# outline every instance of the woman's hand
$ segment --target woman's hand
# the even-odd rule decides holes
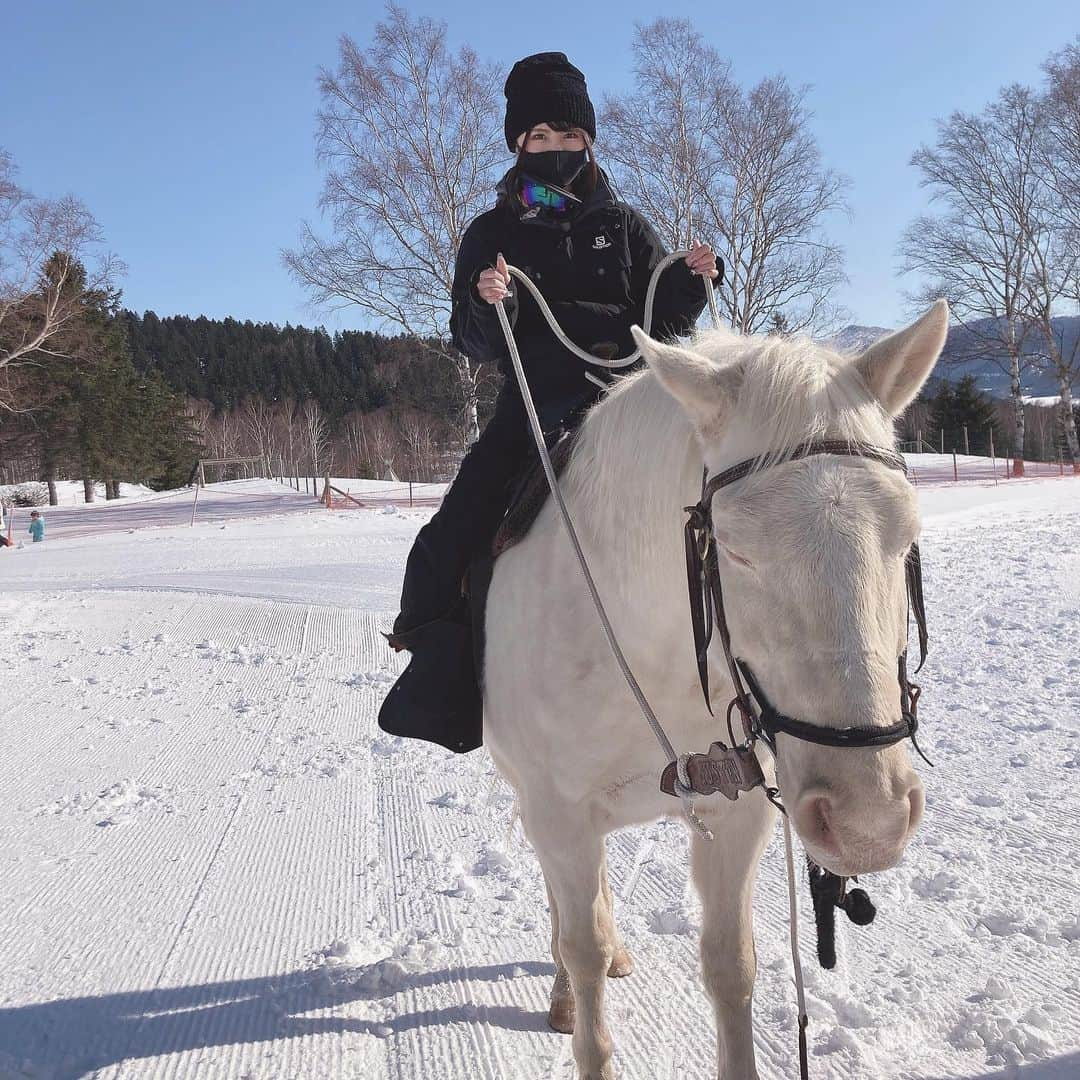
[[[482,271],[478,278],[476,288],[481,298],[490,304],[494,304],[509,297],[510,277],[504,257],[500,252],[497,257],[496,266]]]
[[[714,279],[718,276],[718,271],[715,253],[709,244],[704,244],[695,239],[691,247],[690,253],[686,256],[685,261],[692,273],[702,275]]]

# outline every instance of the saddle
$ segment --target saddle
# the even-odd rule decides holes
[[[497,532],[492,545],[491,558],[495,558],[525,538],[550,495],[550,490],[539,456],[532,459],[518,480],[507,512]],[[557,478],[561,476],[573,453],[577,432],[577,428],[564,430],[549,449],[549,455]]]

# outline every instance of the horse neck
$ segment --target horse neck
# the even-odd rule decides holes
[[[635,591],[648,586],[650,582],[667,587],[672,576],[681,573],[681,527],[685,517],[684,507],[698,500],[701,488],[703,456],[685,413],[649,371],[629,377],[586,416],[563,482],[569,499],[577,509],[575,516],[580,531],[604,558],[614,562],[622,579],[633,581]]]

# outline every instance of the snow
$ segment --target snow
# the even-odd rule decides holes
[[[139,504],[108,508],[118,527],[84,536],[50,531],[44,544],[0,550],[0,763],[0,1078],[128,1080],[132,1078],[450,1080],[471,1077],[571,1080],[570,1042],[544,1026],[551,971],[543,880],[514,819],[512,794],[482,752],[462,757],[379,733],[377,707],[403,662],[378,637],[394,614],[405,552],[431,508],[330,511],[264,480],[200,494],[200,518],[190,528],[191,491],[179,497],[185,513],[119,527]],[[924,672],[922,745],[938,767],[922,769],[929,797],[925,822],[901,866],[863,881],[880,911],[872,928],[838,924],[838,968],[824,973],[813,964],[806,896],[802,916],[814,1080],[1066,1079],[1080,1075],[1080,661],[1075,646],[1080,628],[1080,480],[1064,479],[919,488],[933,649]],[[608,850],[619,925],[638,964],[634,976],[609,983],[609,1014],[623,1080],[703,1080],[714,1075],[711,1013],[697,974],[698,903],[687,880],[687,839],[681,824],[665,821],[611,836]],[[794,1078],[798,1072],[781,846],[771,844],[757,886],[756,1037],[762,1078]]]
[[[55,481],[58,503],[61,507],[91,505],[85,503],[85,490],[82,480],[78,481]],[[109,500],[107,504],[130,503],[159,494],[145,485],[122,482],[119,485],[119,500]],[[7,503],[15,490],[22,485],[0,485],[0,501]],[[105,502],[105,486],[102,481],[94,484],[95,499]]]

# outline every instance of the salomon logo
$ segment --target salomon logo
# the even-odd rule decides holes
[[[604,250],[612,246],[611,241],[603,234],[594,237],[593,250]]]

